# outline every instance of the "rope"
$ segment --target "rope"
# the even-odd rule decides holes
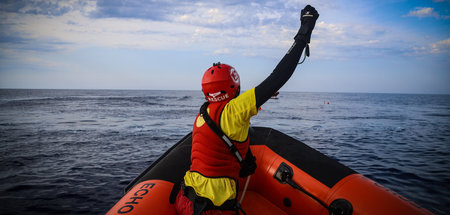
[[[246,191],[247,190],[251,175],[249,176],[248,176],[244,187],[243,192],[241,196],[241,198],[239,202],[239,204],[242,204]]]

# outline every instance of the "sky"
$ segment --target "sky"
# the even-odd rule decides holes
[[[227,63],[236,68],[241,78],[241,87],[245,90],[256,86],[269,75],[293,43],[293,38],[300,26],[300,11],[308,4],[314,6],[320,15],[312,35],[310,46],[311,56],[302,64],[298,66],[293,76],[281,90],[301,92],[352,92],[450,94],[450,0],[423,0],[419,1],[391,0],[364,1],[344,0],[239,0],[193,0],[189,1],[157,0],[1,0],[0,8],[0,88],[61,89],[150,89],[173,90],[200,90],[202,74],[215,62]]]

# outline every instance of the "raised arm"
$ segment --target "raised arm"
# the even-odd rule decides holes
[[[301,19],[301,26],[298,32],[294,38],[294,42],[293,44],[286,54],[281,60],[271,74],[261,83],[255,88],[256,100],[256,106],[259,107],[263,104],[283,86],[291,76],[295,70],[302,53],[307,43],[309,43],[312,31],[314,29],[315,23],[319,15],[315,8],[309,5],[307,5],[301,12],[300,21]]]

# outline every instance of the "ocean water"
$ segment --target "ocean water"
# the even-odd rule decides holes
[[[104,214],[123,196],[123,188],[152,162],[191,130],[194,118],[204,100],[200,91],[132,91],[110,90],[7,90],[0,90],[0,203],[0,214]],[[303,93],[281,92],[278,98],[269,100],[252,120],[252,125],[272,127],[301,141],[437,214],[450,214],[450,95],[420,95],[341,93]]]

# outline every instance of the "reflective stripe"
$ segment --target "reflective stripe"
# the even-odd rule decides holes
[[[224,136],[221,137],[227,144],[230,149],[230,151],[231,149],[233,154],[234,152],[234,154],[240,163],[244,160],[243,159],[241,155],[234,144],[229,140],[229,138],[224,135]]]

